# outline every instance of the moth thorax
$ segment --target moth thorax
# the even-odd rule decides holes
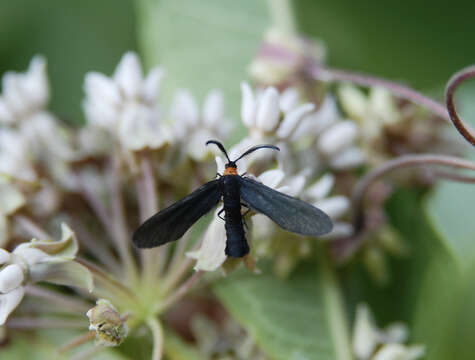
[[[223,173],[223,176],[228,175],[238,175],[237,171],[237,167],[233,166],[226,166],[226,167]]]

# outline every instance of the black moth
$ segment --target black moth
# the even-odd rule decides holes
[[[205,144],[216,144],[225,155],[229,162],[225,165],[225,171],[218,179],[208,182],[184,198],[154,215],[144,222],[133,234],[133,243],[140,248],[149,248],[159,246],[181,238],[185,233],[197,220],[215,207],[222,197],[224,206],[218,215],[224,211],[225,228],[227,238],[225,254],[230,257],[237,258],[242,257],[249,253],[249,246],[246,239],[241,211],[241,205],[267,216],[285,230],[302,235],[317,236],[329,233],[332,229],[333,225],[329,216],[317,208],[307,203],[274,190],[250,178],[238,175],[236,162],[245,156],[260,148],[280,149],[272,145],[261,145],[252,147],[241,155],[238,159],[231,161],[223,145],[219,141],[211,140]],[[241,204],[241,198],[245,203]]]

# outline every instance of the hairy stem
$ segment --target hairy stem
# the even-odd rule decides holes
[[[325,306],[336,355],[336,360],[351,360],[353,359],[350,342],[349,330],[342,293],[335,271],[331,264],[329,263],[328,256],[322,252],[320,259],[320,266],[322,273],[322,282]]]
[[[473,146],[475,146],[475,130],[463,121],[459,116],[455,108],[454,99],[454,95],[455,91],[459,85],[467,79],[475,77],[475,66],[471,66],[461,70],[452,76],[447,85],[446,94],[446,103],[449,115],[454,125],[461,135]]]
[[[147,324],[149,327],[152,333],[153,341],[153,347],[152,360],[159,360],[162,358],[163,350],[163,339],[164,335],[163,333],[163,329],[160,323],[157,318],[153,317],[152,317],[147,320]]]

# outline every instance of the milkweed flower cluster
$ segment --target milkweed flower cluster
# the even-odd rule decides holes
[[[78,327],[87,332],[64,347],[69,349],[95,337],[99,345],[114,346],[121,344],[127,336],[147,326],[153,335],[155,355],[163,353],[163,314],[181,299],[204,272],[222,269],[227,274],[240,263],[225,257],[225,224],[216,215],[200,234],[187,233],[177,244],[144,251],[132,248],[131,233],[141,222],[224,170],[224,160],[205,147],[205,141],[214,138],[226,141],[232,127],[224,108],[225,100],[220,90],[211,90],[200,107],[190,92],[179,90],[168,109],[159,98],[165,70],[155,66],[145,74],[136,53],[125,53],[111,77],[94,71],[85,75],[83,108],[87,122],[80,130],[63,125],[47,108],[50,95],[45,60],[36,56],[25,73],[6,73],[3,78],[3,92],[0,97],[0,253],[0,324],[15,324],[15,315],[23,313],[21,302],[25,295],[54,300],[45,316],[56,315],[56,304],[74,304],[74,311],[66,314],[74,319],[89,317],[90,333],[83,324]],[[278,146],[281,152],[258,152],[238,162],[238,173],[251,177],[269,187],[317,206],[330,216],[335,224],[333,232],[316,240],[286,233],[262,215],[251,212],[245,216],[247,238],[251,243],[251,254],[243,260],[250,269],[258,271],[260,258],[272,259],[277,274],[288,275],[301,258],[312,256],[313,248],[351,235],[355,230],[349,216],[351,191],[361,168],[374,164],[374,147],[366,145],[366,140],[378,137],[369,133],[364,122],[371,116],[383,124],[378,130],[394,124],[401,113],[384,94],[378,93],[367,99],[346,88],[334,93],[324,91],[318,101],[311,101],[298,81],[292,81],[308,66],[307,43],[300,41],[297,48],[288,47],[296,56],[293,62],[273,66],[274,74],[265,74],[265,61],[253,65],[253,72],[259,83],[255,88],[242,82],[241,120],[245,133],[242,139],[230,148],[229,155],[233,159],[253,145],[268,143]],[[66,293],[58,286],[46,288],[34,284],[44,282],[75,287],[74,292]],[[61,241],[53,241],[59,225],[63,221]],[[275,47],[283,38],[272,35],[269,40]]]

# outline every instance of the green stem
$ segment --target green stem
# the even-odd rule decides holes
[[[160,323],[157,318],[153,317],[152,317],[147,320],[147,324],[149,327],[152,333],[153,339],[153,349],[152,360],[159,360],[162,358],[163,350],[163,329]]]
[[[289,35],[293,35],[297,32],[293,10],[292,1],[290,0],[268,0],[268,6],[274,26],[284,33]]]
[[[351,360],[353,359],[350,342],[348,326],[342,293],[335,271],[324,252],[321,253],[324,254],[320,257],[320,261],[322,274],[322,285],[323,289],[325,306],[335,350],[337,360]]]

